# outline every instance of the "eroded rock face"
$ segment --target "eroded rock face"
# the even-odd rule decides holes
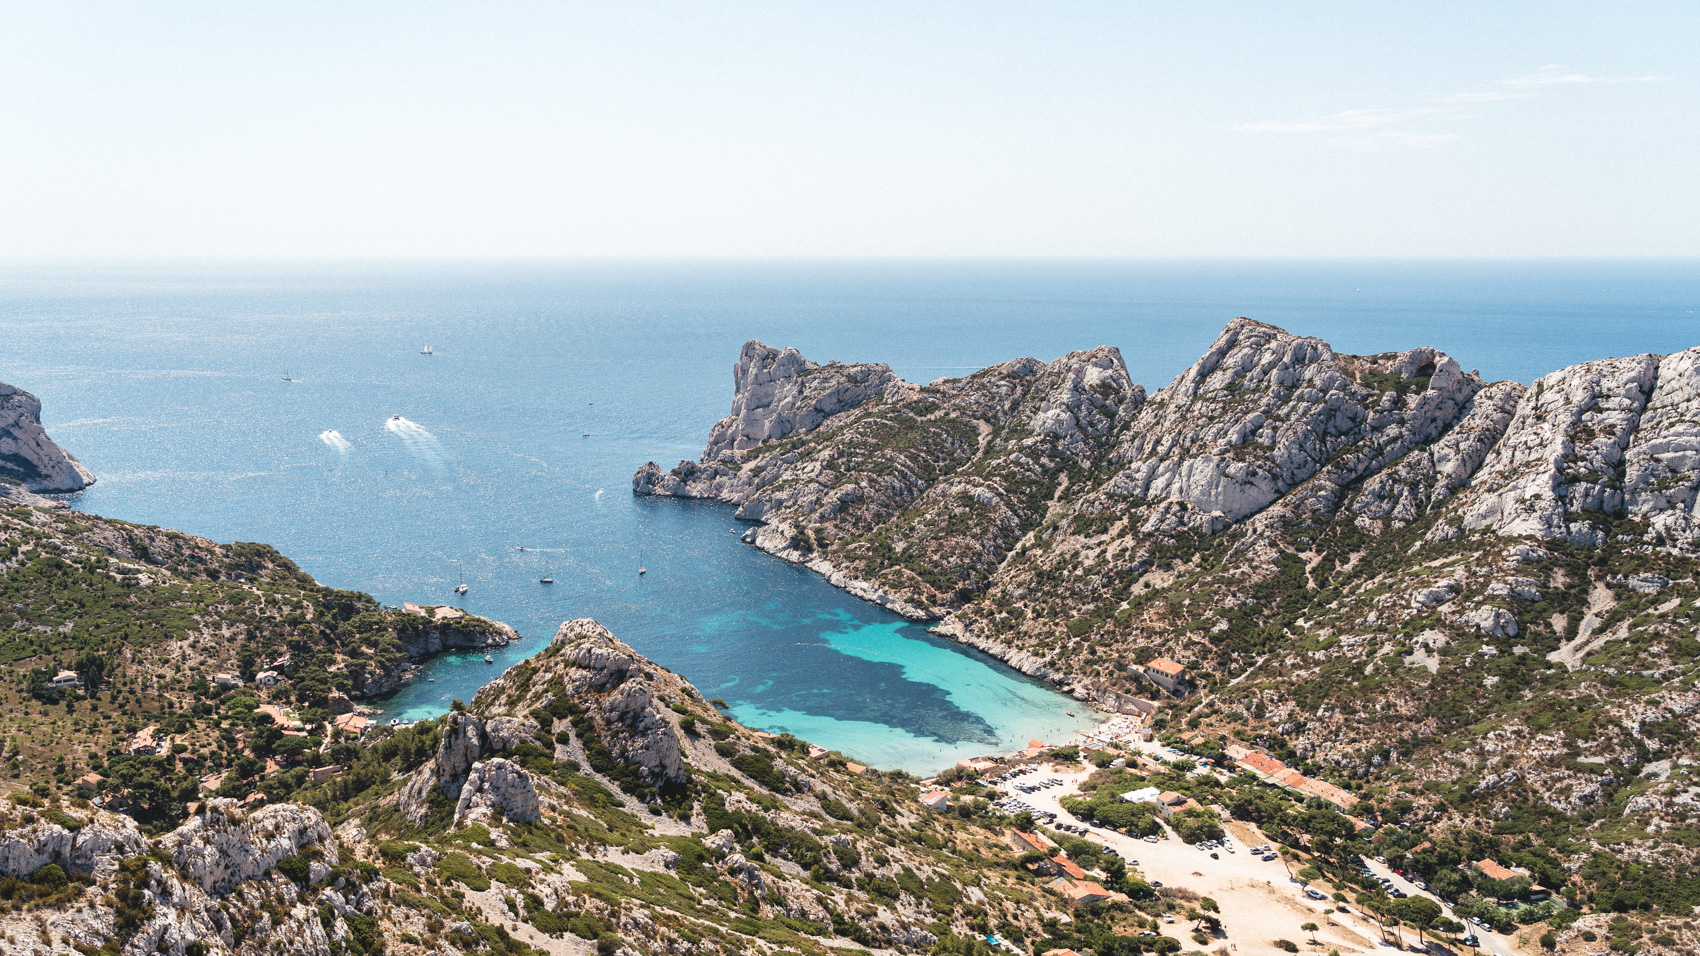
[[[37,396],[8,384],[0,383],[0,476],[20,483],[31,492],[49,493],[78,491],[95,482],[95,476],[74,457],[56,444],[48,437],[40,421],[41,404]]]
[[[1700,538],[1700,346],[1670,355],[1660,361],[1657,382],[1626,454],[1623,484],[1628,514],[1648,517],[1656,532],[1678,538]]]
[[[260,877],[284,858],[296,855],[307,846],[320,845],[326,860],[333,865],[337,862],[336,847],[327,823],[317,810],[296,804],[277,804],[246,813],[231,799],[214,799],[180,828],[158,841],[181,872],[204,892],[222,896],[240,883]]]
[[[1321,340],[1299,337],[1248,319],[1235,319],[1200,360],[1147,403],[1111,459],[1124,470],[1104,489],[1112,495],[1184,504],[1189,526],[1209,534],[1255,515],[1298,488],[1283,505],[1291,514],[1334,511],[1345,486],[1438,437],[1455,421],[1482,384],[1443,353],[1424,347],[1388,359],[1339,356]]]
[[[554,702],[557,687],[589,721],[599,739],[618,760],[633,767],[646,784],[661,789],[684,785],[686,773],[677,731],[658,697],[664,694],[675,699],[686,693],[683,682],[647,661],[596,622],[586,619],[563,623],[546,650],[530,660],[530,668],[524,675],[506,674],[479,691],[470,708],[476,712],[497,715],[487,718],[490,722],[513,720],[512,714],[527,714]]]
[[[886,365],[843,365],[834,363],[822,367],[802,357],[794,348],[776,350],[754,339],[744,344],[734,371],[734,398],[731,413],[714,427],[702,461],[717,461],[724,452],[741,452],[765,441],[811,432],[829,417],[859,405],[897,380]]]
[[[1580,544],[1595,544],[1599,533],[1587,519],[1589,513],[1619,513],[1624,506],[1623,461],[1652,391],[1659,366],[1658,356],[1642,355],[1586,363],[1546,375],[1524,394],[1505,433],[1471,483],[1462,523],[1466,530],[1489,529],[1501,534],[1567,539]]]
[[[534,822],[541,818],[540,800],[531,775],[524,769],[504,758],[494,758],[473,765],[459,794],[454,820],[458,824],[466,818],[476,822],[489,822],[493,814],[498,812],[507,819],[519,823]]]
[[[131,818],[97,811],[79,829],[72,831],[55,822],[41,821],[15,828],[7,828],[0,836],[0,875],[26,877],[42,866],[56,864],[70,874],[88,874],[99,878],[112,874],[123,859],[146,851],[147,841]]]

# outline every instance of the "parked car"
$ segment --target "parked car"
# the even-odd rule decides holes
[[[1311,899],[1316,900],[1323,900],[1327,898],[1326,895],[1317,890],[1312,888],[1307,888],[1304,894]]]

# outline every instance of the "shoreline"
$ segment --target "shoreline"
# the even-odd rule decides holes
[[[826,559],[812,552],[804,552],[787,547],[790,537],[769,524],[756,520],[754,526],[740,535],[739,540],[785,562],[806,568],[818,574],[830,584],[866,602],[886,609],[916,623],[930,624],[929,633],[985,654],[1017,672],[1046,684],[1060,694],[1110,714],[1122,713],[1111,706],[1099,706],[1107,703],[1098,689],[1078,683],[1048,666],[1043,658],[992,639],[979,637],[954,618],[953,614],[939,616],[894,597],[873,583],[847,575]],[[658,495],[696,500],[718,500],[679,495]]]

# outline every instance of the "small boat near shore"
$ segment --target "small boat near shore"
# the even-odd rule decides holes
[[[484,661],[487,663],[494,663],[493,655],[486,654],[484,657]]]

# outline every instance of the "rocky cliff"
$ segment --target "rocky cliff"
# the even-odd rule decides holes
[[[730,501],[753,526],[743,540],[815,569],[842,586],[1106,707],[1128,695],[1166,699],[1158,725],[1250,742],[1419,819],[1527,834],[1562,825],[1591,833],[1631,824],[1653,834],[1700,824],[1685,778],[1695,760],[1700,599],[1700,350],[1597,360],[1546,375],[1531,385],[1485,382],[1435,347],[1354,356],[1266,324],[1239,318],[1175,381],[1151,394],[1130,382],[1113,348],[1071,354],[1048,364],[1025,358],[922,387],[895,382],[836,414],[664,471],[651,462],[634,477],[634,491]],[[1143,663],[1161,654],[1188,666],[1193,694],[1178,698],[1144,678]],[[817,390],[854,366],[820,366]],[[1693,853],[1665,842],[1659,852],[1686,859]]]
[[[725,719],[688,683],[645,659],[592,620],[565,622],[549,646],[499,677],[462,710],[409,728],[372,730],[339,776],[305,785],[269,807],[226,799],[207,800],[186,822],[149,840],[129,818],[90,809],[79,798],[18,796],[0,806],[0,954],[107,952],[134,955],[450,956],[462,952],[696,956],[771,950],[826,956],[849,944],[868,951],[928,953],[943,935],[966,934],[984,911],[1036,933],[1058,904],[1033,901],[1027,881],[980,854],[1002,832],[999,818],[974,822],[921,810],[908,778],[853,768],[838,754],[810,757],[802,741],[755,734]]]
[[[7,494],[7,485],[35,493],[54,493],[80,490],[95,482],[95,476],[72,455],[53,442],[47,435],[40,421],[41,403],[36,396],[8,384],[0,383],[0,495]]]

